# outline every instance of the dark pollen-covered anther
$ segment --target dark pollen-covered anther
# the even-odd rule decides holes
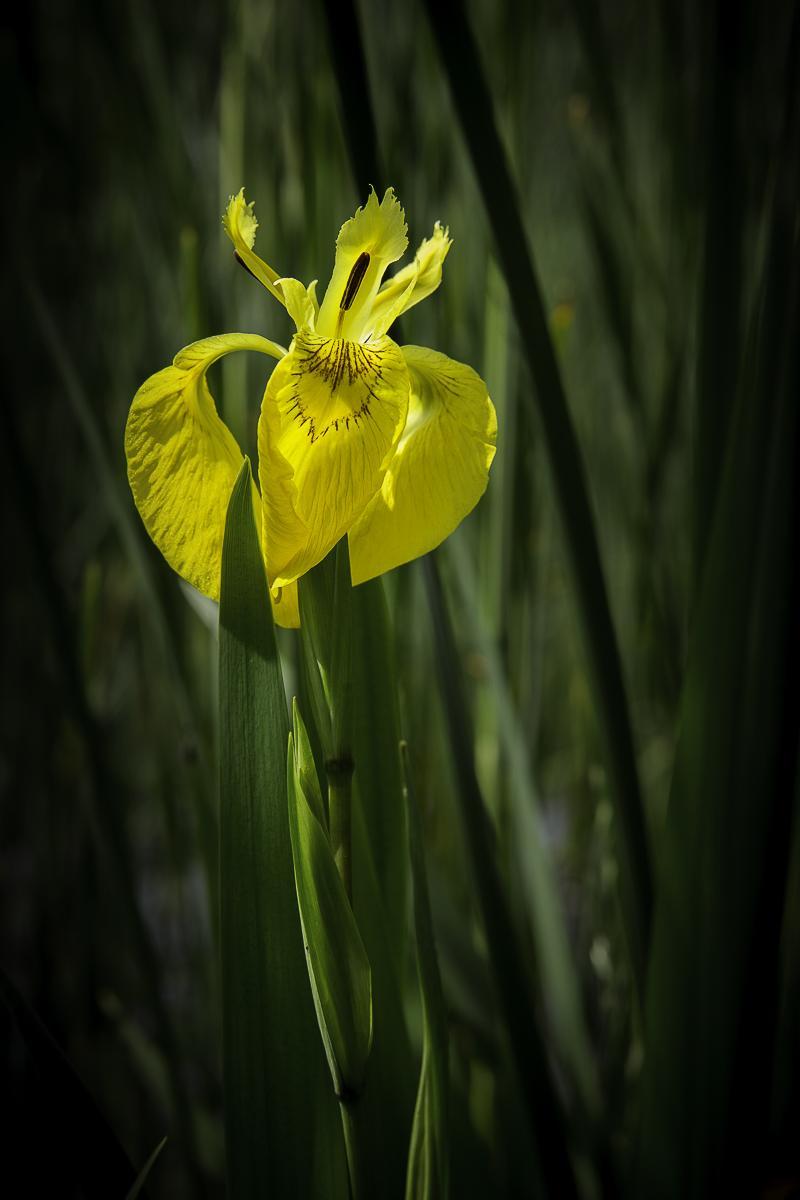
[[[340,310],[345,313],[352,305],[369,266],[371,256],[366,252],[362,252],[354,264],[345,287],[340,304]]]

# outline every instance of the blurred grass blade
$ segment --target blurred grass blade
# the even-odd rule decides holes
[[[581,457],[550,337],[538,281],[507,160],[496,126],[493,107],[474,39],[462,2],[426,0],[426,7],[482,194],[535,388],[569,552],[575,576],[578,607],[584,630],[599,723],[604,737],[616,811],[622,911],[635,978],[643,984],[652,906],[652,886],[650,857],[622,670]]]
[[[789,878],[782,931],[780,1001],[775,1030],[776,1046],[770,1122],[771,1143],[775,1148],[776,1165],[790,1166],[796,1155],[796,1132],[800,1125],[800,1075],[795,1067],[800,1060],[800,772],[799,768],[794,789],[794,821]]]
[[[367,65],[357,11],[353,0],[323,0],[322,6],[326,19],[331,55],[342,112],[341,121],[357,187],[361,197],[365,197],[371,184],[379,191],[385,186],[386,180],[381,166],[377,128],[370,96]],[[395,324],[395,339],[400,341]]]
[[[127,1193],[126,1200],[135,1200],[142,1195],[145,1184],[156,1161],[167,1143],[167,1137],[164,1137],[156,1146],[141,1169],[137,1178],[129,1192]]]
[[[262,557],[253,517],[249,461],[245,461],[230,498],[223,549],[220,606],[220,863],[223,1054],[228,1188],[232,1200],[258,1200],[265,1195],[314,1195],[314,1172],[317,1168],[332,1196],[346,1193],[338,1115],[328,1080],[309,988],[293,874],[286,791],[286,752],[289,724]]]
[[[46,300],[36,282],[25,276],[25,288],[38,328],[62,385],[69,406],[86,445],[93,472],[131,568],[141,600],[142,617],[149,625],[161,660],[166,666],[176,713],[184,734],[193,733],[197,725],[196,713],[190,697],[162,601],[147,562],[141,528],[129,495],[122,487],[113,466],[115,455],[110,451],[88,395]],[[204,758],[202,738],[192,735],[192,742],[199,759],[199,767],[193,778],[199,805],[201,841],[210,895],[213,902],[216,879],[216,865],[213,859],[217,833],[217,816],[212,791],[207,782],[209,775]]]
[[[646,1007],[646,1038],[637,1196],[698,1198],[713,1195],[758,1195],[764,1183],[766,1125],[773,1061],[787,1050],[775,1046],[781,917],[785,901],[798,756],[799,652],[797,355],[798,285],[796,206],[797,157],[787,152],[775,192],[763,293],[749,340],[696,609],[663,858]]]
[[[625,129],[621,118],[618,98],[615,86],[613,63],[602,22],[602,9],[598,9],[590,0],[571,0],[570,6],[582,51],[590,71],[593,99],[600,113],[609,145],[611,159],[620,184],[625,187]]]
[[[608,201],[607,189],[600,188],[595,178],[585,180],[582,190],[582,201],[586,234],[593,253],[605,318],[616,350],[625,400],[632,423],[633,431],[643,445],[647,444],[647,422],[641,387],[637,377],[633,323],[634,306],[631,273],[622,257],[624,252],[618,230],[615,226]]]
[[[583,1011],[580,982],[571,951],[562,906],[538,823],[538,800],[531,773],[528,746],[510,695],[509,687],[498,652],[481,623],[476,602],[478,580],[463,541],[457,535],[449,540],[446,551],[456,567],[460,606],[467,615],[470,632],[488,666],[488,680],[497,715],[499,737],[509,769],[508,787],[511,803],[511,853],[517,856],[537,956],[536,978],[544,999],[547,1018],[555,1033],[558,1056],[567,1069],[584,1114],[592,1120],[599,1119],[601,1107],[600,1087],[591,1043]]]
[[[445,1200],[449,1194],[449,1160],[450,1152],[448,1110],[449,1073],[447,1020],[434,936],[426,873],[422,825],[414,791],[407,748],[404,743],[402,757],[406,789],[408,837],[412,876],[417,959],[423,1018],[423,1056],[412,1132],[406,1181],[406,1200]]]
[[[58,1162],[57,1173],[64,1186],[64,1194],[73,1194],[73,1187],[89,1200],[106,1200],[110,1196],[125,1196],[135,1181],[135,1172],[126,1155],[92,1097],[46,1028],[7,976],[0,969],[0,1001],[2,1005],[2,1083],[4,1122],[4,1173],[7,1183],[16,1163],[20,1170],[29,1171],[28,1155],[44,1155]]]
[[[182,1046],[161,989],[160,966],[150,928],[143,916],[136,884],[133,854],[124,814],[125,789],[110,760],[106,740],[92,710],[75,649],[76,639],[69,616],[69,607],[51,560],[36,481],[18,434],[13,405],[6,402],[0,404],[0,419],[4,440],[10,451],[11,477],[16,486],[39,579],[42,597],[52,626],[53,644],[59,660],[70,711],[86,747],[89,787],[88,823],[95,841],[98,866],[106,866],[113,889],[110,905],[119,904],[123,922],[121,928],[147,994],[147,1002],[156,1026],[157,1037],[169,1063],[176,1134],[199,1187],[189,1101],[182,1072]]]
[[[494,860],[494,839],[475,771],[473,756],[473,739],[464,698],[463,681],[437,567],[432,554],[422,560],[434,630],[438,674],[451,745],[460,811],[498,994],[511,1045],[512,1056],[529,1119],[529,1128],[549,1195],[565,1200],[579,1195],[568,1148],[565,1117],[551,1077],[548,1061],[535,1018],[527,972],[514,933],[511,915]]]
[[[289,821],[297,895],[310,982],[319,1026],[337,1099],[345,1101],[356,1100],[363,1089],[372,1036],[372,1000],[370,964],[323,824],[321,794],[302,719],[295,704],[294,711],[294,734],[290,736],[287,768]]]
[[[487,267],[482,358],[485,379],[496,410],[498,429],[503,429],[503,436],[492,464],[492,486],[485,499],[488,519],[483,528],[481,562],[482,574],[486,581],[490,626],[500,640],[507,640],[512,606],[512,571],[518,527],[515,502],[518,477],[523,468],[527,439],[518,435],[519,413],[511,384],[511,316],[507,290],[494,258],[490,256]],[[517,358],[515,354],[513,378],[516,385]]]
[[[98,482],[121,543],[132,569],[141,597],[145,619],[149,621],[160,652],[170,669],[179,716],[189,728],[194,725],[194,716],[179,666],[164,610],[147,563],[137,518],[129,496],[120,485],[112,465],[115,459],[109,449],[85,389],[43,294],[35,282],[26,277],[25,286],[30,304],[45,346],[51,357],[68,403],[86,444],[94,475]]]
[[[360,800],[356,793],[353,811],[353,906],[372,970],[373,1014],[373,1041],[364,1094],[358,1106],[364,1160],[361,1165],[367,1185],[364,1193],[391,1200],[402,1197],[408,1142],[414,1103],[414,1080],[408,1064],[413,1061],[402,1003],[404,979],[398,974],[381,882],[376,872],[370,839]]]
[[[738,357],[730,348],[741,344],[742,302],[742,221],[745,213],[746,177],[738,160],[741,135],[742,43],[746,35],[745,5],[737,0],[718,0],[708,8],[705,25],[710,48],[704,111],[701,106],[699,119],[706,124],[704,258],[701,297],[693,456],[693,559],[695,592],[699,588],[706,549],[711,530],[736,392]]]

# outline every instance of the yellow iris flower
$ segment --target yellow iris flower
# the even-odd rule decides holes
[[[380,203],[375,192],[338,233],[333,275],[320,305],[314,288],[278,274],[253,252],[257,221],[242,191],[230,200],[223,222],[240,262],[287,310],[297,329],[288,352],[261,335],[236,333],[207,338],[182,349],[171,365],[145,381],[133,400],[124,435],[129,478],[135,501],[149,534],[176,572],[209,597],[218,599],[223,535],[228,501],[244,456],[218,414],[205,377],[211,364],[236,349],[256,351],[278,359],[265,388],[258,428],[259,489],[253,483],[253,499],[276,621],[285,626],[298,625],[297,579],[321,560],[344,534],[348,534],[352,578],[355,585],[422,555],[441,543],[473,508],[485,490],[496,441],[496,414],[483,380],[469,367],[427,348],[397,345],[387,334],[395,318],[438,288],[451,240],[439,223],[409,264],[384,281],[385,270],[402,256],[408,245],[404,212],[390,188]]]

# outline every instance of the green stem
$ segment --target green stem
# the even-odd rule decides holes
[[[351,835],[352,815],[352,794],[353,760],[349,754],[343,753],[336,758],[328,760],[325,765],[328,778],[328,797],[330,836],[336,864],[344,884],[348,899],[352,902],[352,839]]]
[[[350,1200],[360,1200],[365,1195],[364,1182],[362,1175],[362,1163],[360,1151],[360,1134],[359,1107],[357,1099],[340,1099],[339,1105],[344,1136],[350,1186]]]

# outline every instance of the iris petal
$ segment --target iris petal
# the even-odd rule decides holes
[[[385,474],[381,488],[349,534],[352,583],[358,584],[422,555],[439,545],[474,507],[485,490],[496,444],[496,414],[484,382],[471,368],[435,351],[409,345],[403,348],[412,386],[407,423]]]
[[[367,324],[370,333],[377,335],[387,332],[393,322],[399,316],[435,291],[441,283],[443,263],[452,244],[448,230],[436,222],[431,238],[422,240],[413,262],[404,267],[382,285],[374,300]]]
[[[236,196],[231,196],[223,219],[223,226],[234,246],[237,258],[257,280],[263,284],[281,303],[285,303],[282,292],[275,285],[280,276],[253,251],[258,222],[255,215],[253,202],[246,202],[243,187]]]
[[[409,380],[402,351],[392,340],[383,337],[368,345],[301,332],[296,337],[290,352],[277,366],[266,388],[259,425],[259,467],[265,527],[268,575],[273,586],[284,586],[318,563],[352,525],[379,489],[394,447],[404,427],[408,408]]]
[[[254,350],[277,358],[284,354],[280,347],[258,335],[232,334],[202,340],[183,349],[171,365],[146,380],[134,398],[126,426],[125,443],[129,479],[136,505],[148,532],[170,565],[188,582],[214,600],[218,599],[222,543],[228,501],[243,460],[239,445],[218,415],[206,378],[207,371],[214,361],[234,350]],[[280,623],[297,624],[296,596],[287,591],[276,605],[275,614]],[[254,515],[260,528],[261,501],[254,483],[253,488]]]
[[[376,193],[372,190],[366,204],[342,226],[337,239],[336,256],[333,274],[320,307],[317,330],[321,335],[358,340],[362,336],[364,324],[387,267],[402,256],[408,245],[404,212],[390,187],[379,204]]]

